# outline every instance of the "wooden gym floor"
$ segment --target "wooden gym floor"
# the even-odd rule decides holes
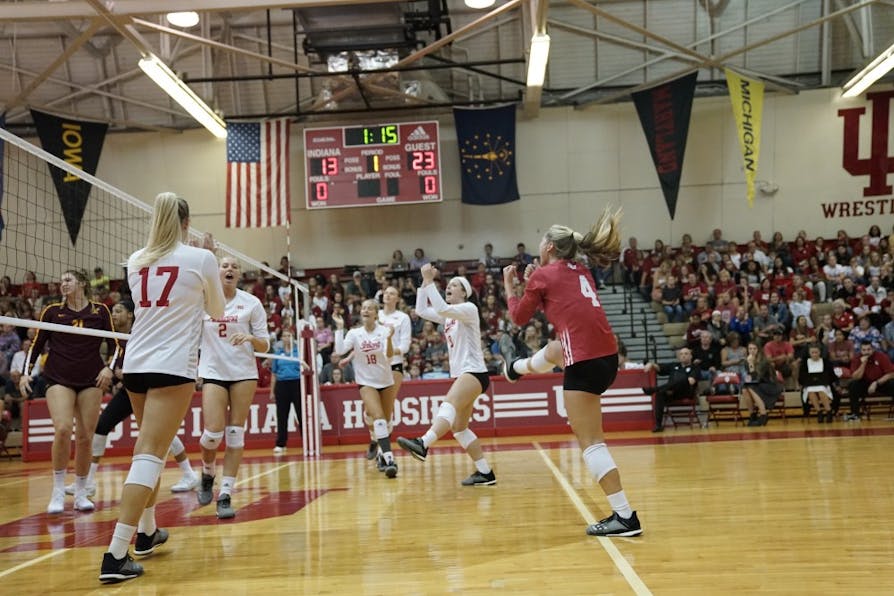
[[[218,522],[212,505],[199,509],[194,494],[172,495],[168,489],[180,476],[173,462],[165,469],[157,518],[172,533],[168,543],[143,562],[147,574],[120,585],[102,586],[96,577],[116,516],[117,497],[129,464],[128,458],[108,458],[99,470],[95,513],[73,513],[69,496],[64,514],[50,517],[45,512],[51,485],[48,463],[0,462],[0,593],[5,594],[393,594],[753,594],[890,594],[894,585],[894,487],[890,454],[894,451],[894,423],[878,418],[871,422],[823,424],[794,418],[754,430],[725,424],[718,428],[669,430],[659,436],[641,432],[613,434],[608,438],[628,495],[644,526],[644,536],[626,539],[598,539],[584,535],[585,524],[609,514],[605,497],[587,474],[571,436],[483,439],[499,482],[493,487],[465,488],[458,484],[474,467],[449,439],[435,446],[424,464],[398,452],[399,477],[388,481],[362,456],[363,446],[325,448],[323,459],[306,461],[294,452],[276,460],[266,451],[247,452],[233,500],[238,513],[234,521]]]

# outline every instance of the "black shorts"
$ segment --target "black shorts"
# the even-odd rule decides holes
[[[213,379],[207,378],[209,379],[203,379],[203,384],[216,385],[228,390],[233,385],[242,382],[242,380],[225,381],[223,380]]]
[[[617,376],[618,366],[618,354],[577,362],[565,368],[564,372],[563,389],[571,391],[581,391],[600,395],[611,386]]]
[[[484,372],[482,373],[476,373],[470,372],[463,374],[468,374],[476,378],[481,386],[481,393],[486,392],[489,387],[490,383],[490,378],[489,373]]]
[[[161,373],[124,373],[123,382],[127,390],[132,393],[141,394],[147,393],[149,389],[158,389],[190,383],[195,383],[194,379]]]
[[[46,381],[46,390],[55,385],[60,385],[69,389],[73,391],[77,394],[86,389],[96,388],[96,384],[81,385],[73,386],[73,385],[61,383],[53,380],[48,377],[45,377]]]
[[[403,374],[404,370],[404,368],[403,363],[399,363],[397,364],[393,364],[391,365],[391,369],[393,372],[397,372]]]

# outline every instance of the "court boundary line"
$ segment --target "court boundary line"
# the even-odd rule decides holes
[[[51,558],[69,551],[71,549],[65,548],[62,549],[54,550],[50,552],[19,564],[6,570],[0,571],[0,578],[2,578],[12,574],[20,570],[41,562],[47,559]]]
[[[596,538],[609,557],[635,593],[639,596],[651,595],[652,593],[630,564],[613,543],[610,538],[600,536]],[[565,476],[552,461],[538,441],[531,443],[567,495],[586,523],[592,523],[596,518],[584,503],[580,496]]]

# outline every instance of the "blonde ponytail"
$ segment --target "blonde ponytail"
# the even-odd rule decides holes
[[[142,253],[134,260],[133,266],[138,269],[152,264],[172,252],[182,240],[182,223],[189,218],[189,206],[185,200],[170,192],[160,193],[156,196],[151,226],[146,246]]]
[[[605,267],[618,258],[620,251],[620,227],[621,209],[613,212],[610,207],[606,207],[598,219],[585,236],[566,226],[558,225],[551,226],[545,235],[546,239],[553,244],[556,258],[573,260],[581,253],[587,256],[591,266]]]

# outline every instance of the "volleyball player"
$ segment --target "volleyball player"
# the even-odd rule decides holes
[[[453,429],[453,436],[475,463],[476,471],[460,483],[465,486],[483,486],[496,484],[495,474],[486,459],[477,436],[468,426],[475,400],[487,390],[490,382],[481,347],[480,320],[478,308],[470,299],[473,295],[469,282],[462,276],[453,277],[446,287],[446,299],[441,297],[434,280],[439,271],[430,264],[421,267],[422,285],[417,292],[416,310],[419,316],[443,326],[448,348],[450,375],[455,379],[437,412],[433,424],[423,436],[415,439],[398,438],[398,444],[418,460],[425,461],[429,448],[449,430]]]
[[[339,362],[339,366],[344,366],[348,361],[353,360],[355,380],[358,385],[365,412],[373,419],[373,427],[378,449],[379,469],[389,478],[394,478],[399,470],[391,450],[389,425],[385,412],[385,404],[393,405],[395,393],[394,380],[389,362],[393,354],[392,336],[395,331],[378,323],[378,305],[375,300],[367,299],[362,302],[360,312],[361,326],[353,328],[346,333],[344,329],[344,318],[334,313],[333,318],[336,324],[335,343],[334,353],[342,356],[354,350],[350,357],[344,358]]]
[[[220,260],[220,276],[226,303],[223,317],[206,317],[203,326],[199,375],[202,379],[202,405],[204,428],[200,441],[202,449],[202,474],[201,487],[197,494],[199,505],[208,505],[213,498],[216,452],[221,442],[225,443],[223,473],[217,501],[217,518],[227,520],[236,516],[231,504],[231,496],[244,448],[245,421],[257,387],[258,371],[254,352],[265,352],[270,348],[266,312],[260,300],[253,295],[237,288],[241,275],[240,264],[230,256]]]
[[[142,566],[133,562],[128,552],[134,533],[138,533],[134,553],[139,556],[150,554],[168,539],[168,531],[156,527],[155,508],[159,480],[166,453],[188,409],[195,385],[201,324],[205,313],[216,319],[223,316],[225,303],[216,259],[211,251],[183,244],[189,229],[189,207],[186,201],[171,193],[161,193],[156,197],[147,245],[130,256],[127,264],[128,280],[136,308],[134,325],[124,358],[124,384],[128,391],[140,431],[134,449],[133,460],[122,491],[119,515],[108,550],[104,555],[99,579],[104,582],[117,582],[135,578],[143,573]],[[211,248],[212,243],[206,235],[205,248]]]
[[[606,267],[618,256],[620,248],[619,226],[620,212],[613,213],[607,208],[585,236],[564,226],[552,225],[540,241],[540,267],[528,265],[524,273],[526,284],[524,295],[518,298],[514,290],[518,280],[515,265],[504,267],[504,280],[512,321],[518,325],[526,324],[537,309],[542,309],[555,328],[558,341],[553,341],[529,358],[515,361],[505,369],[507,379],[513,382],[527,372],[548,372],[558,365],[564,365],[563,395],[569,422],[578,440],[587,468],[603,489],[613,510],[612,515],[587,527],[587,534],[599,536],[634,536],[643,533],[636,512],[631,509],[621,484],[620,475],[605,443],[602,425],[601,395],[614,381],[618,367],[617,341],[599,301],[593,279],[587,267],[575,259],[585,255],[591,264]]]
[[[389,286],[384,290],[382,295],[383,307],[379,312],[378,319],[381,324],[394,329],[392,337],[393,355],[390,362],[394,384],[394,391],[390,403],[383,403],[384,414],[389,426],[390,433],[394,403],[403,381],[404,373],[404,355],[409,349],[412,336],[411,321],[407,314],[397,309],[400,298],[398,291],[394,286]],[[375,459],[378,453],[378,446],[372,425],[372,420],[367,413],[364,413],[364,419],[370,431],[371,440],[366,457],[370,460]]]
[[[120,423],[130,417],[133,411],[126,389],[121,385],[101,413],[97,422],[92,441],[92,460],[86,482],[87,494],[91,496],[95,495],[95,473],[105,452],[109,433]],[[170,445],[170,452],[174,457],[183,473],[182,478],[170,488],[172,492],[187,492],[199,485],[199,477],[191,467],[183,443],[176,435]],[[123,299],[112,307],[111,315],[115,331],[126,334],[132,332],[134,304],[130,299]],[[66,494],[74,494],[76,486],[72,484],[65,487]],[[113,370],[116,379],[120,379],[122,375],[120,367]],[[126,349],[126,341],[119,341],[119,347],[122,351]]]
[[[113,362],[117,357],[118,345],[115,339],[55,332],[39,328],[26,358],[26,369],[19,381],[19,388],[22,396],[31,394],[31,370],[44,349],[48,349],[48,355],[42,373],[47,382],[46,401],[54,428],[52,451],[53,489],[46,513],[57,514],[64,512],[65,494],[65,477],[70,456],[72,425],[75,419],[75,471],[74,510],[91,512],[95,507],[87,494],[87,478],[90,466],[90,429],[95,428],[100,409],[102,395],[110,387],[113,374],[100,353],[100,347],[104,341]],[[60,288],[63,301],[48,305],[41,314],[39,321],[112,332],[113,328],[110,312],[104,304],[90,301],[86,294],[89,282],[82,271],[68,270],[62,274]]]

